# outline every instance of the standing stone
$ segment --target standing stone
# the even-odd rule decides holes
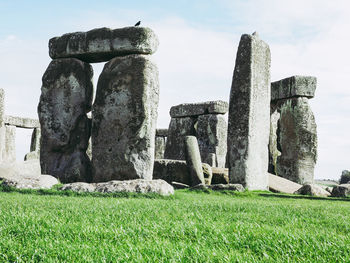
[[[276,167],[277,175],[297,183],[303,184],[308,183],[313,183],[314,168],[317,158],[317,136],[316,125],[314,115],[308,103],[308,99],[304,97],[297,97],[285,101],[281,106],[280,113],[281,111],[280,122],[279,144],[281,147],[281,154],[277,159],[277,165]]]
[[[211,166],[224,168],[226,159],[227,147],[227,124],[223,115],[212,114],[208,114],[199,116],[196,128],[197,132],[196,133],[197,137],[202,160],[206,163],[210,164]],[[212,163],[212,154],[215,154],[216,159],[214,163]]]
[[[242,35],[237,53],[236,60],[230,96],[229,111],[228,136],[228,161],[230,182],[243,184],[247,188],[251,190],[266,190],[268,187],[268,178],[267,174],[268,166],[268,148],[270,124],[270,53],[269,46],[259,38],[255,32],[253,35]]]
[[[150,56],[144,55],[129,55],[122,57],[117,57],[109,61],[105,66],[99,78],[97,87],[96,98],[93,106],[92,119],[92,150],[93,182],[101,182],[115,180],[146,179],[152,179],[154,155],[156,123],[159,92],[158,73],[157,67],[151,60]]]
[[[197,140],[195,136],[186,136],[185,139],[185,152],[186,162],[190,172],[192,186],[194,186],[200,184],[205,184],[205,181],[203,172],[201,159]]]
[[[15,126],[11,126],[5,125],[4,128],[5,132],[4,141],[4,147],[2,153],[2,161],[4,162],[11,163],[16,161],[16,143],[15,145],[16,137],[16,128]]]
[[[25,155],[25,159],[23,160],[39,159],[40,157],[40,145],[41,129],[39,128],[34,128],[32,133],[30,149],[30,152]]]
[[[196,134],[195,129],[196,117],[184,117],[182,118],[172,118],[169,125],[168,134],[164,156],[165,159],[185,160],[185,146],[184,144],[186,136],[194,135]]]
[[[52,61],[43,76],[40,101],[38,107],[38,112],[41,128],[40,161],[42,173],[53,175],[63,183],[82,181],[91,181],[91,166],[90,161],[86,153],[90,132],[90,127],[86,113],[90,111],[92,102],[93,85],[92,82],[93,71],[90,65],[77,59],[57,59]]]
[[[278,142],[279,130],[279,124],[280,116],[279,103],[275,102],[271,102],[271,106],[270,125],[269,146],[269,164],[268,171],[269,173],[276,174],[276,170],[275,168],[277,163],[277,159],[280,154]]]
[[[155,139],[155,159],[163,159],[164,157],[165,148],[166,144],[166,137],[156,136]]]

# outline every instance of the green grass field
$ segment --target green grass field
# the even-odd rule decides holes
[[[283,198],[277,195],[245,192],[241,194],[226,193],[200,193],[183,190],[176,192],[175,197],[165,198],[150,196],[116,197],[86,196],[43,195],[36,193],[0,192],[0,262],[329,262],[350,262],[350,202],[337,200],[294,198]]]

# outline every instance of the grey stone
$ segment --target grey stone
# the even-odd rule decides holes
[[[49,175],[42,175],[40,169],[40,165],[39,160],[30,160],[30,161],[11,163],[4,163],[0,164],[0,177],[3,181],[2,184],[6,186],[10,186],[19,189],[38,189],[42,188],[47,189],[51,188],[54,185],[60,182],[54,177]]]
[[[304,97],[313,98],[316,89],[317,81],[316,77],[308,76],[293,76],[277,81],[271,83],[271,100],[278,100],[290,98],[295,97]]]
[[[250,190],[266,190],[268,187],[268,148],[270,124],[270,53],[269,46],[258,37],[257,34],[250,35],[244,34],[241,38],[237,53],[236,60],[230,96],[229,111],[228,134],[227,144],[228,150],[228,161],[230,182],[242,184]]]
[[[58,189],[64,191],[83,192],[94,192],[96,189],[96,184],[92,184],[84,182],[77,182],[75,183],[65,184],[61,187]]]
[[[245,190],[243,186],[240,184],[213,184],[209,186],[208,187],[208,188],[214,191],[219,191],[226,190],[242,192]]]
[[[156,136],[155,139],[155,159],[164,159],[164,155],[166,143],[166,137]]]
[[[10,126],[6,125],[1,129],[3,129],[2,134],[3,141],[1,142],[3,143],[1,155],[2,155],[2,162],[6,162],[8,163],[15,162],[16,160],[16,127],[14,126]]]
[[[150,28],[138,27],[127,27],[115,29],[103,28],[94,29],[87,32],[80,32],[70,33],[50,39],[49,44],[49,56],[54,59],[61,58],[77,58],[90,63],[107,61],[118,56],[123,56],[131,54],[151,54],[156,51],[159,43],[157,37]]]
[[[186,161],[181,160],[159,159],[154,160],[153,179],[160,179],[164,180],[169,183],[176,182],[188,185],[191,185],[191,180],[189,171],[187,166]]]
[[[40,128],[40,125],[39,120],[35,119],[18,117],[14,116],[5,115],[4,120],[5,125],[9,125],[14,126],[21,128],[25,128],[29,129]]]
[[[229,182],[229,170],[226,168],[220,168],[212,167],[212,171],[213,175],[212,179],[211,184],[228,184]]]
[[[269,180],[269,190],[273,192],[284,193],[292,194],[302,187],[302,185],[278,176],[272,174],[268,174]]]
[[[210,185],[212,180],[213,175],[212,168],[209,164],[205,163],[202,163],[202,167],[205,183],[206,185]]]
[[[103,183],[96,183],[96,192],[109,193],[125,192],[146,193],[154,193],[165,196],[174,195],[174,187],[169,184],[165,181],[160,179],[156,180],[137,179],[133,180],[127,180],[119,181],[115,180]]]
[[[333,187],[327,187],[324,189],[330,193],[332,193]]]
[[[331,194],[334,197],[349,197],[350,195],[350,184],[341,184],[339,185],[334,187]]]
[[[269,163],[268,172],[276,175],[276,171],[277,159],[280,154],[278,142],[279,126],[280,114],[279,107],[279,103],[275,103],[271,102],[270,109],[271,109],[270,122],[269,146]]]
[[[185,160],[185,149],[184,142],[185,136],[192,135],[196,134],[194,126],[196,122],[196,118],[192,117],[185,117],[183,118],[172,118],[169,125],[168,134],[165,151],[164,156],[165,159]]]
[[[330,193],[321,187],[314,184],[304,184],[301,188],[296,191],[295,194],[306,195],[321,197],[327,197],[331,195]]]
[[[40,159],[40,145],[41,129],[39,128],[34,128],[32,133],[30,149],[30,152],[26,154],[24,160],[39,159]]]
[[[185,117],[196,116],[207,114],[223,114],[227,113],[228,109],[228,103],[224,101],[219,100],[217,101],[212,101],[197,103],[187,103],[181,104],[171,107],[170,112],[170,116],[173,118]]]
[[[201,183],[205,183],[203,172],[201,159],[197,140],[195,136],[186,136],[185,139],[185,154],[186,162],[190,172],[191,181],[191,185],[193,186]]]
[[[314,115],[308,103],[308,99],[304,97],[299,97],[284,101],[280,108],[281,116],[280,115],[279,126],[278,143],[280,146],[281,155],[277,157],[276,169],[277,175],[300,184],[313,183],[314,173],[314,168],[317,158],[317,130]]]
[[[1,128],[4,124],[5,114],[5,101],[4,103],[5,97],[5,93],[3,89],[1,87],[0,90],[0,126]]]
[[[105,66],[99,78],[97,87],[96,98],[93,107],[92,118],[93,122],[92,127],[92,148],[93,182],[101,182],[115,180],[144,179],[152,179],[155,145],[155,135],[159,94],[158,71],[156,65],[151,61],[150,56],[142,55],[128,55],[130,56],[117,57],[108,62]]]
[[[213,166],[218,167],[225,167],[226,156],[227,152],[227,124],[225,118],[221,115],[209,114],[199,116],[196,127],[196,137],[197,137],[202,160],[205,162],[210,163],[212,159],[212,154],[215,154],[216,159]]]
[[[156,136],[159,137],[167,137],[168,135],[168,129],[156,129]]]
[[[339,181],[339,184],[345,184],[350,183],[350,171],[346,170],[343,170]]]
[[[189,185],[177,182],[171,182],[171,185],[176,189],[186,189],[190,187]]]
[[[41,128],[40,162],[43,174],[50,174],[57,178],[63,183],[67,183],[81,181],[91,181],[91,166],[90,161],[86,153],[90,132],[90,126],[86,113],[91,110],[93,88],[92,79],[93,71],[90,65],[77,59],[58,59],[52,61],[45,72],[42,81],[41,95],[38,107],[38,112]]]

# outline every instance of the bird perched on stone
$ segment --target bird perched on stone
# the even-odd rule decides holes
[[[134,25],[135,27],[140,25],[141,21],[139,21]]]

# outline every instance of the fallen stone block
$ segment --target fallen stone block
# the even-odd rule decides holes
[[[229,169],[227,168],[222,168],[212,167],[212,171],[213,175],[211,183],[214,184],[228,184],[229,182]]]
[[[152,54],[157,50],[159,43],[158,38],[150,28],[140,27],[126,27],[117,29],[101,28],[95,29],[85,32],[78,32],[65,34],[60,37],[55,37],[49,40],[49,54],[52,59],[63,58],[77,58],[88,63],[92,63],[108,61],[113,58],[119,56],[123,56],[133,54]]]
[[[163,159],[157,159],[154,161],[153,178],[154,179],[160,179],[164,180],[169,183],[176,182],[183,183],[181,184],[191,185],[191,181],[189,171],[187,166],[186,161],[179,160]]]
[[[317,185],[313,184],[304,184],[301,188],[296,191],[295,194],[306,195],[320,197],[327,197],[331,195],[330,193],[321,187]]]
[[[228,103],[224,101],[219,100],[217,101],[211,101],[199,103],[187,103],[181,104],[171,107],[170,112],[170,116],[173,118],[187,117],[196,116],[207,114],[223,114],[227,113],[228,109]]]
[[[215,191],[221,191],[226,190],[242,192],[245,190],[243,186],[240,184],[213,184],[211,185],[199,184],[189,188],[192,190],[205,190],[209,189]]]
[[[58,189],[64,191],[83,192],[95,192],[96,190],[96,184],[92,183],[78,182],[74,183],[65,184],[61,187]]]
[[[271,174],[268,173],[269,183],[269,190],[274,192],[283,193],[293,194],[294,193],[302,187],[302,185],[278,176]]]
[[[332,191],[331,196],[334,197],[349,197],[350,195],[350,184],[340,184],[342,185],[335,186]]]

